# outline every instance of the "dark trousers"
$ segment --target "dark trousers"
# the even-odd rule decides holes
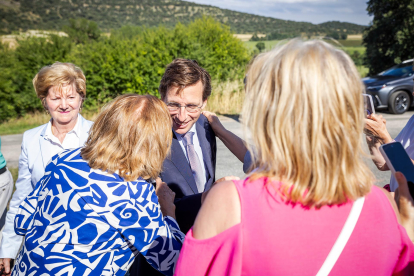
[[[139,254],[130,268],[129,272],[130,276],[162,276],[165,274],[163,274],[154,268],[146,261],[145,257],[141,254]]]

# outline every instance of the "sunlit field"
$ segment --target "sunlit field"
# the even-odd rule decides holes
[[[347,49],[357,50],[364,54],[365,50],[365,48],[366,47],[362,46],[362,40],[332,40],[327,39],[323,40],[338,47],[344,48]],[[265,44],[265,50],[269,50],[275,47],[278,43],[282,43],[287,40],[272,40],[268,41],[244,41],[245,45],[251,50],[257,49],[256,48],[256,44],[259,42],[264,42]]]
[[[333,40],[325,39],[325,41],[351,54],[356,51],[362,56],[365,52],[365,48],[362,44],[362,40]],[[249,50],[254,51],[258,51],[256,45],[257,43],[262,42],[265,44],[265,51],[268,51],[272,49],[277,45],[285,43],[288,40],[273,40],[269,41],[245,41],[244,43]],[[356,66],[361,76],[362,77],[366,77],[368,73],[368,68],[361,66]]]

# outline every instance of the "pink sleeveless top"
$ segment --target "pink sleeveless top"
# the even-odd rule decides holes
[[[319,209],[310,209],[298,204],[286,204],[275,191],[282,184],[274,182],[266,184],[266,177],[250,182],[244,180],[235,182],[240,197],[241,207],[241,222],[212,238],[201,240],[193,239],[192,230],[188,231],[175,271],[175,275],[215,275],[316,275],[334,244],[351,210],[352,202],[340,205],[326,206]],[[359,219],[349,240],[329,275],[414,275],[414,246],[403,227],[399,225],[393,209],[388,199],[380,189],[374,186],[366,198]]]

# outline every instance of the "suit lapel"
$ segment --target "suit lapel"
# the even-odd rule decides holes
[[[85,119],[84,119],[80,114],[78,119],[81,121],[79,121],[80,127],[79,139],[79,147],[83,147],[86,142],[88,138],[89,133],[89,129],[90,129]]]
[[[202,151],[203,155],[203,159],[209,173],[210,177],[214,175],[213,170],[212,160],[211,151],[211,147],[210,143],[207,138],[206,128],[205,128],[203,124],[203,120],[198,120],[196,123],[196,128],[197,134]],[[205,187],[205,191],[206,190],[210,187]]]
[[[42,158],[41,158],[43,163],[43,167],[44,169],[46,165],[49,160],[46,160],[46,158],[47,158],[45,153],[48,151],[49,141],[48,143],[44,136],[46,132],[46,130],[48,126],[48,124],[46,124],[46,125],[42,131],[40,135],[42,137],[39,139],[40,153]]]
[[[189,165],[182,149],[176,137],[174,132],[173,131],[173,136],[171,148],[171,154],[169,158],[170,159],[187,182],[190,187],[195,194],[199,193],[198,192],[197,186],[192,173],[191,169]]]

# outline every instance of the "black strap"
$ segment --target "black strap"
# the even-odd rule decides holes
[[[7,170],[6,166],[0,169],[0,175],[6,172]]]

